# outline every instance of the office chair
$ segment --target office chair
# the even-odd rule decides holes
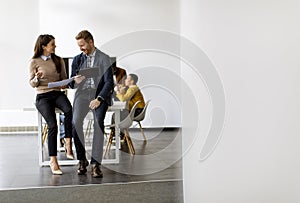
[[[141,102],[139,101],[137,101],[132,108],[128,116],[123,120],[118,123],[113,124],[106,127],[119,127],[119,129],[124,131],[125,136],[124,136],[129,149],[130,154],[134,156],[135,152],[132,141],[129,134],[129,127],[132,125],[134,117],[134,114],[137,107],[137,104]],[[105,150],[104,156],[106,156],[107,153],[110,149],[113,139],[113,135],[111,133],[108,139]],[[118,147],[117,145],[116,147]]]
[[[135,121],[139,124],[140,130],[143,136],[145,142],[147,141],[142,127],[141,125],[141,121],[144,120],[146,113],[147,108],[151,100],[148,100],[145,105],[144,109],[143,110],[140,114],[135,117],[134,117],[133,121]]]

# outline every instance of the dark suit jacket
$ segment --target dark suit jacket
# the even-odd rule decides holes
[[[96,50],[95,57],[93,67],[98,67],[99,69],[98,75],[95,75],[94,80],[97,87],[95,95],[95,99],[98,95],[99,96],[104,99],[104,100],[108,105],[112,105],[111,96],[114,84],[113,80],[112,71],[110,60],[110,57],[104,53],[97,49]],[[87,58],[85,54],[82,53],[74,57],[72,64],[72,70],[71,77],[75,76],[79,71],[81,69],[86,67],[86,64]],[[80,84],[76,85],[74,81],[70,84],[71,89],[72,88],[76,88],[77,86],[77,90],[75,94],[75,99],[82,89],[84,82],[83,80]]]

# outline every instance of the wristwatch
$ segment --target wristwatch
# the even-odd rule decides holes
[[[102,102],[103,100],[99,95],[97,98],[98,101]]]

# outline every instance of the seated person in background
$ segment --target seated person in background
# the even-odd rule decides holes
[[[118,86],[119,90],[120,89],[123,87],[125,87],[125,80],[127,76],[126,71],[125,69],[121,68],[116,66],[116,61],[114,64],[113,62],[112,68],[113,72],[114,86]],[[114,92],[113,92],[113,99],[117,101],[118,101],[120,100],[116,97],[116,93]]]
[[[120,115],[120,119],[121,121],[127,117],[133,106],[137,101],[140,101],[137,106],[135,113],[135,116],[139,115],[143,110],[144,106],[145,108],[145,103],[144,98],[138,86],[137,87],[138,76],[135,74],[129,74],[126,79],[125,82],[125,87],[118,88],[120,86],[116,86],[115,90],[116,92],[116,96],[120,101],[125,102],[126,100],[126,109],[122,110]],[[111,133],[114,137],[114,128],[112,128]],[[114,123],[114,114],[112,118],[112,123]],[[121,133],[121,139],[123,134],[124,133]],[[127,90],[125,89],[128,88]]]

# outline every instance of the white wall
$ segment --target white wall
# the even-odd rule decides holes
[[[86,1],[72,0],[72,4],[69,0],[53,0],[49,2],[40,0],[40,32],[45,33],[53,33],[57,39],[57,53],[66,56],[75,56],[79,51],[75,39],[76,34],[83,29],[87,29],[91,31],[95,38],[95,44],[99,47],[103,44],[121,35],[131,32],[147,29],[157,29],[166,30],[178,33],[180,28],[179,23],[179,0],[167,0],[163,1],[157,0],[150,1],[146,0],[90,0]]]
[[[1,71],[0,82],[1,95],[0,100],[0,126],[31,126],[36,125],[37,117],[35,111],[23,111],[24,108],[33,108],[33,105],[35,97],[35,91],[29,84],[28,75],[29,77],[29,61],[33,54],[33,50],[34,42],[39,33],[39,19],[38,0],[29,0],[25,2],[17,0],[12,0],[1,3],[0,12],[0,24],[2,25],[1,32],[0,47]]]
[[[199,137],[184,157],[184,182],[185,202],[203,202],[207,203],[224,202],[232,203],[273,202],[300,202],[299,187],[300,154],[299,141],[300,89],[300,83],[298,77],[300,73],[300,49],[300,26],[299,1],[294,0],[282,1],[254,0],[256,1],[232,0],[225,1],[213,0],[208,1],[200,0],[183,0],[181,4],[181,33],[202,49],[212,61],[223,82],[226,96],[226,119],[222,137],[213,154],[203,162],[199,161],[200,151],[204,141],[205,133],[199,131]],[[183,133],[184,143],[189,143],[189,137]],[[211,112],[204,112],[209,119]],[[191,86],[196,85],[193,81],[188,81]]]
[[[0,23],[2,26],[0,33],[1,33],[0,44],[1,69],[0,84],[1,91],[0,104],[0,110],[9,109],[21,109],[25,107],[31,107],[33,102],[34,92],[28,81],[29,70],[28,63],[33,54],[33,45],[39,30],[39,21],[38,0],[29,0],[25,2],[17,0],[13,0],[9,1],[5,1],[5,3],[1,2],[0,13]]]

